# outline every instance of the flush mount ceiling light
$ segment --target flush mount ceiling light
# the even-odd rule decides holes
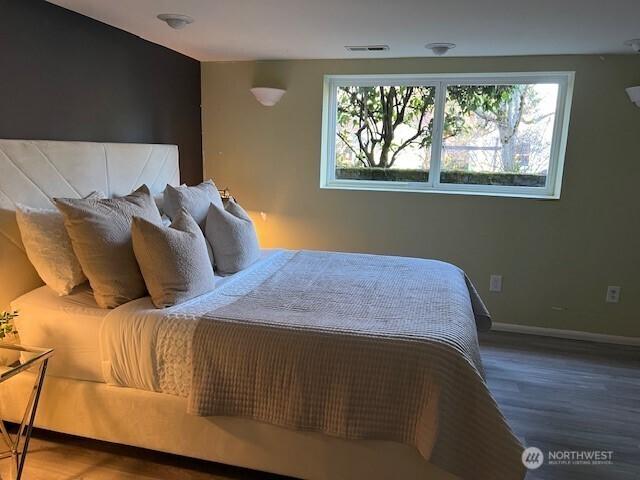
[[[160,14],[156,16],[158,19],[167,23],[171,28],[176,29],[181,29],[190,24],[194,22],[193,18],[189,16],[180,14]]]
[[[275,105],[282,97],[287,90],[282,89],[263,87],[257,87],[249,89],[252,93],[261,105],[270,107]]]
[[[629,47],[633,49],[636,53],[640,53],[640,38],[635,38],[637,39],[632,39],[625,42],[624,44]]]
[[[450,50],[456,47],[456,44],[452,43],[430,43],[426,45],[425,44],[425,48],[432,50],[433,54],[437,56],[442,56],[446,54]]]

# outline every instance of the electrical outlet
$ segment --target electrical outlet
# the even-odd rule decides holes
[[[501,292],[502,290],[502,275],[493,274],[491,275],[490,276],[490,280],[489,291],[492,292]]]
[[[620,299],[621,287],[619,286],[608,286],[606,296],[606,302],[609,303],[618,303]]]

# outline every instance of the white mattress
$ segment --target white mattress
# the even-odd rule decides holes
[[[103,320],[111,313],[120,310],[130,313],[133,327],[136,314],[162,313],[154,308],[149,297],[138,299],[111,310],[98,307],[89,286],[82,286],[68,296],[59,296],[47,286],[42,286],[18,298],[11,303],[11,308],[20,312],[15,321],[21,343],[25,345],[54,348],[54,355],[49,363],[47,374],[67,378],[97,382],[104,382],[103,363],[100,348],[100,333]],[[233,279],[234,275],[222,277],[216,275],[216,289]],[[256,266],[279,250],[263,250],[261,257]]]
[[[57,376],[62,376],[75,379],[102,382],[103,380],[99,347],[99,333],[102,320],[111,310],[98,308],[89,286],[81,287],[75,292],[67,296],[59,296],[46,285],[23,295],[11,303],[13,310],[18,310],[19,316],[14,321],[21,343],[25,345],[54,348],[55,352],[49,363],[47,374]]]

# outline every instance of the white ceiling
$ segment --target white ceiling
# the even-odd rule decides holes
[[[625,40],[640,37],[640,0],[107,0],[49,0],[56,4],[114,26],[202,61],[219,60],[406,57],[431,55],[423,46],[431,42],[453,42],[459,46],[448,55],[463,56],[488,56],[550,54],[596,54],[631,53],[630,48],[623,46]],[[155,18],[158,13],[178,13],[193,16],[196,22],[180,30],[174,30]],[[373,53],[353,53],[345,50],[344,45],[389,44],[390,51]]]

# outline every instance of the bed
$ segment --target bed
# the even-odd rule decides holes
[[[41,283],[24,255],[11,210],[15,202],[46,207],[53,196],[81,196],[98,189],[109,195],[125,195],[143,182],[156,194],[167,184],[179,183],[176,146],[0,140],[0,180],[0,229],[0,263],[16,275],[0,289],[1,305],[12,304],[24,313],[18,325],[23,342],[56,348],[36,424],[42,428],[303,478],[323,479],[378,478],[523,478],[524,472],[519,460],[521,446],[508,427],[484,383],[474,327],[487,327],[486,312],[465,274],[449,264],[424,260],[317,252],[268,251],[250,269],[220,280],[214,292],[166,310],[155,310],[147,296],[111,310],[99,309],[86,289],[58,298]],[[0,389],[0,408],[5,419],[17,420],[20,402],[30,388],[28,379],[17,377]],[[332,360],[316,365],[309,352],[324,345]],[[283,396],[273,383],[284,383],[282,372],[291,372],[285,382],[301,394]],[[319,416],[305,398],[323,397],[324,412]],[[360,372],[377,361],[377,374],[365,382]],[[373,283],[379,291],[396,289],[395,295],[364,295]],[[404,414],[404,398],[419,414],[418,427],[411,424],[416,413]],[[258,375],[243,383],[247,365],[258,365]],[[397,389],[397,408],[389,405],[387,389]],[[386,392],[386,403],[368,404],[377,392]],[[353,392],[334,392],[339,384],[356,383]],[[356,320],[372,318],[378,321],[373,331]],[[220,385],[235,393],[219,398]],[[362,294],[362,303],[349,301],[357,291]],[[283,416],[282,401],[294,412]],[[385,407],[384,415],[364,410]],[[337,375],[346,375],[349,380],[331,381]],[[424,322],[408,322],[411,313]],[[336,291],[336,285],[347,285],[347,292]],[[423,308],[431,297],[436,308]],[[416,359],[430,359],[419,369]],[[434,382],[431,377],[458,379]],[[372,423],[378,417],[393,421]]]

